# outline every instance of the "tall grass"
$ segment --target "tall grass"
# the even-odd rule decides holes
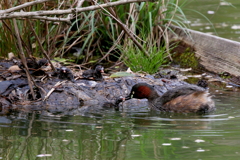
[[[123,58],[126,65],[130,67],[133,71],[142,71],[150,73],[154,73],[158,71],[159,67],[163,64],[168,60],[172,60],[170,52],[173,46],[169,46],[168,32],[171,31],[171,25],[176,25],[182,28],[188,27],[183,23],[187,20],[182,9],[178,5],[178,0],[169,0],[167,1],[160,1],[155,3],[151,3],[145,2],[132,4],[132,10],[126,13],[133,13],[128,15],[129,22],[129,26],[136,35],[143,40],[141,43],[149,54],[149,57],[145,56],[130,40],[126,38],[123,44],[124,48],[122,51],[124,54]]]
[[[42,45],[48,54],[52,53],[55,47],[56,41],[56,37],[61,34],[64,25],[58,23],[48,22],[44,20],[28,19],[18,19],[17,24],[20,34],[26,56],[41,56],[41,52],[39,45]],[[16,38],[14,30],[14,27],[12,19],[4,19],[0,21],[1,30],[0,31],[0,56],[7,57],[8,52],[13,52],[16,56],[19,51],[19,46],[16,45]],[[36,5],[27,7],[22,10],[26,12],[30,11],[49,10],[57,7],[58,5],[57,1],[53,3],[36,4]],[[1,1],[0,4],[2,10],[11,8],[30,1],[24,0],[17,3],[10,4],[10,1]],[[37,43],[36,37],[33,33],[31,26],[33,27],[37,35],[41,42],[41,44]]]

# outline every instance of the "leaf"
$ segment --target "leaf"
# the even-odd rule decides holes
[[[57,58],[54,58],[54,60],[61,62],[66,62],[68,60],[64,58],[55,57]]]
[[[115,72],[117,73],[113,73],[113,74],[109,76],[112,78],[121,77],[134,76],[136,75],[126,72]]]

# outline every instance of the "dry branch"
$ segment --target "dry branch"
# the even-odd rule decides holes
[[[0,10],[0,15],[3,14],[4,14],[16,11],[17,10],[19,10],[27,7],[41,3],[43,3],[49,1],[55,1],[53,0],[34,0],[36,1],[28,2],[27,2],[18,6],[14,7],[4,10]]]
[[[19,12],[13,12],[9,13],[4,11],[4,10],[0,12],[0,19],[4,19],[21,18],[32,18],[35,16],[40,16],[61,15],[74,14],[80,12],[90,11],[99,9],[109,7],[131,3],[138,2],[150,1],[153,2],[157,0],[122,0],[115,2],[111,2],[103,4],[99,5],[101,6],[96,5],[82,8],[75,8],[64,10],[58,10],[44,11],[26,12],[23,11]],[[45,0],[41,0],[43,1]]]
[[[70,20],[72,16],[71,16],[67,18],[62,18],[54,17],[40,16],[32,16],[31,19],[37,19],[49,21],[58,22],[65,22],[69,24],[71,24],[71,21]]]

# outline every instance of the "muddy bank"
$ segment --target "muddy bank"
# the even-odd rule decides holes
[[[130,91],[132,86],[137,83],[141,82],[145,82],[154,85],[160,95],[167,91],[167,90],[179,85],[186,84],[186,82],[180,81],[175,78],[171,79],[171,76],[166,78],[170,78],[170,79],[162,78],[151,76],[150,75],[142,76],[137,75],[133,74],[132,76],[124,77],[111,78],[107,76],[104,77],[104,81],[96,81],[83,79],[79,79],[74,83],[68,80],[62,80],[55,77],[46,78],[45,80],[36,79],[36,83],[39,88],[33,88],[36,96],[36,101],[32,98],[26,77],[22,76],[15,79],[9,80],[5,80],[0,83],[1,114],[8,114],[14,112],[27,112],[38,111],[43,113],[64,114],[72,114],[76,115],[94,111],[95,113],[99,110],[106,109],[114,109],[115,100],[121,96],[123,97],[127,95]],[[141,101],[137,100],[131,100],[138,102],[135,104],[142,105],[146,105],[146,100]],[[124,103],[125,106],[131,103],[131,101]],[[64,82],[59,85],[55,86],[58,82]],[[53,92],[49,93],[51,89]]]
[[[42,114],[81,115],[90,112],[96,112],[107,109],[114,110],[115,100],[121,96],[124,97],[128,95],[133,85],[140,82],[144,82],[153,85],[160,95],[161,95],[170,89],[180,85],[187,84],[186,80],[192,84],[196,84],[198,81],[192,81],[192,79],[198,80],[204,78],[210,83],[221,82],[219,83],[230,86],[228,81],[223,81],[219,76],[217,77],[206,73],[193,76],[189,73],[186,73],[187,70],[183,70],[179,68],[164,69],[154,75],[146,75],[133,73],[123,77],[110,78],[110,74],[104,74],[104,81],[97,81],[82,79],[78,70],[73,71],[76,80],[72,81],[71,79],[66,80],[51,76],[52,71],[40,71],[37,75],[33,74],[33,77],[37,87],[34,87],[34,92],[36,97],[34,100],[30,92],[30,90],[25,73],[21,70],[14,71],[9,71],[9,67],[14,64],[10,64],[4,68],[3,64],[0,79],[0,114],[10,114],[16,112],[28,112],[37,111]],[[147,100],[139,100],[133,99],[122,103],[123,107],[130,107],[134,105],[138,107],[147,107]]]

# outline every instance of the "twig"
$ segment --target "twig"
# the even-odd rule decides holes
[[[27,55],[30,55],[30,53],[29,49],[24,41],[23,41],[22,37],[20,37],[21,39],[21,43],[24,47],[27,52]],[[3,20],[2,22],[7,29],[7,31],[8,29],[10,33],[11,33],[15,32],[11,29],[13,28],[11,27]],[[13,35],[17,40],[16,34],[13,34]]]
[[[115,42],[105,55],[99,60],[98,59],[98,63],[99,63],[109,55],[111,51],[115,48],[120,41],[122,37],[124,32],[122,31]]]
[[[132,40],[138,47],[141,51],[143,51],[146,56],[149,57],[150,57],[150,56],[140,43],[137,41],[133,35],[132,31],[127,28],[125,24],[124,24],[112,14],[105,9],[99,4],[98,4],[96,0],[91,0],[102,9],[109,14],[109,16],[113,18],[122,28],[125,32]]]
[[[78,0],[77,5],[77,7],[82,7],[82,5],[85,0]]]
[[[68,24],[71,24],[71,18],[70,17],[66,18],[53,17],[41,16],[32,16],[31,19],[37,19],[49,21],[58,22],[64,22]]]
[[[33,33],[34,33],[35,37],[36,38],[38,43],[39,43],[39,46],[45,57],[45,59],[46,57],[49,62],[53,71],[56,71],[55,68],[52,63],[48,55],[44,49],[39,38],[32,25],[29,19],[28,18],[28,22]]]
[[[33,99],[35,99],[36,98],[33,90],[33,84],[32,86],[31,76],[29,72],[25,56],[23,50],[20,36],[18,28],[15,17],[13,20],[15,30],[16,38],[17,36],[17,41],[20,53],[19,55],[23,64],[23,66],[24,66],[28,81],[28,82],[30,89]]]
[[[174,14],[172,14],[172,16],[169,21],[169,22],[165,28],[163,32],[162,28],[159,26],[158,25],[159,30],[164,34],[162,35],[166,38],[164,38],[166,42],[166,50],[169,57],[171,61],[173,61],[172,57],[170,53],[169,44],[169,39],[168,35],[167,30],[169,27],[176,13],[178,5],[179,0],[177,0],[175,5]],[[165,7],[165,6],[163,3],[164,9]],[[162,2],[164,3],[164,1]]]
[[[51,87],[51,89],[47,94],[43,100],[44,101],[48,98],[55,89],[57,87],[62,84],[66,82],[68,80],[66,80],[62,81],[60,83],[60,81],[56,83],[53,87],[52,89]]]
[[[169,51],[170,51],[169,46],[169,41],[168,34],[167,34],[165,29],[164,32],[160,26],[157,26],[160,31],[161,31],[163,36],[165,40],[166,45],[166,49],[168,56],[169,57],[171,61],[173,61],[172,57]]]

